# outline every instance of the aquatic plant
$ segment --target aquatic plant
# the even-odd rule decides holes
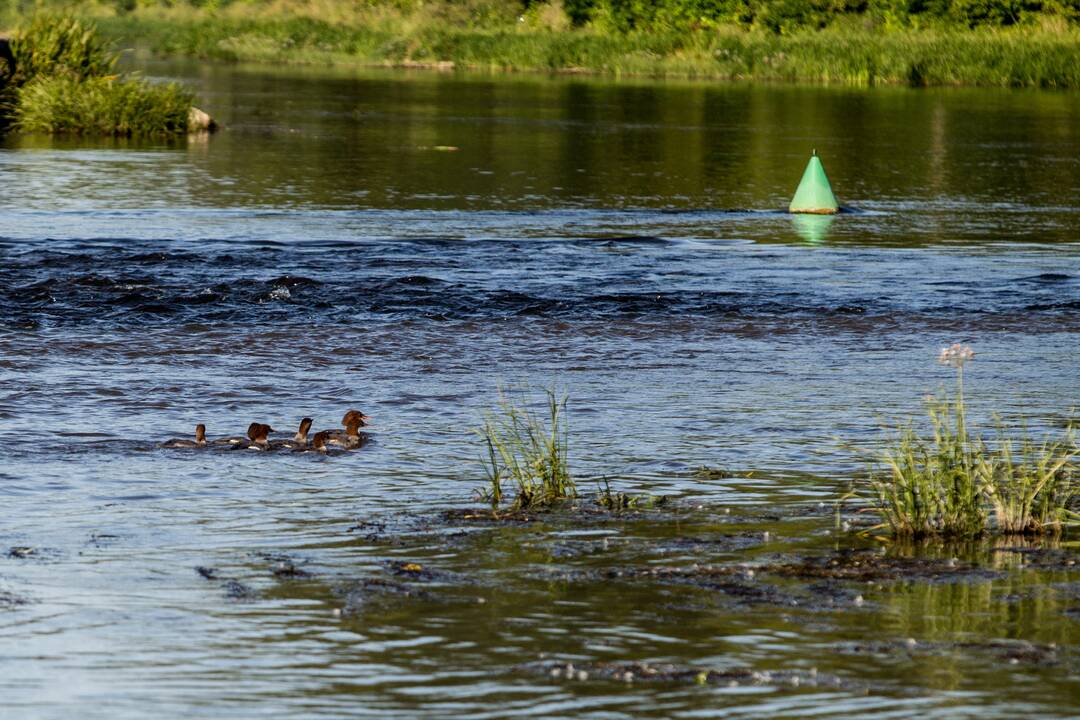
[[[987,517],[974,471],[974,448],[964,439],[962,414],[958,414],[952,401],[933,399],[928,408],[933,428],[933,438],[929,440],[919,437],[910,424],[903,428],[894,448],[885,451],[882,459],[889,473],[888,479],[874,481],[878,496],[879,508],[888,524],[896,534],[917,537],[927,535],[971,536],[981,534],[986,527]]]
[[[606,476],[597,485],[597,504],[611,512],[618,513],[627,510],[638,510],[651,509],[666,504],[667,496],[658,497],[648,494],[633,495],[625,492],[613,491]]]
[[[1024,437],[1018,444],[1018,452],[1014,454],[1012,441],[999,428],[999,440],[996,452],[983,454],[977,461],[976,471],[993,508],[997,529],[1005,533],[1050,533],[1060,531],[1062,527],[1080,520],[1080,514],[1070,508],[1080,492],[1074,459],[1077,452],[1071,427],[1063,439],[1037,444]]]
[[[153,84],[139,78],[122,78],[112,73],[118,57],[96,33],[94,26],[68,16],[39,15],[19,30],[11,42],[11,57],[2,64],[0,82],[0,125],[9,125],[19,132],[112,135],[176,135],[195,129],[212,129],[210,118],[192,107],[193,95],[176,84]]]
[[[15,34],[10,43],[15,67],[9,78],[9,82],[16,87],[20,87],[40,76],[66,77],[81,80],[109,75],[114,71],[118,56],[108,48],[108,43],[99,37],[94,25],[75,18],[49,14],[43,14],[35,17]]]
[[[937,361],[956,369],[956,389],[953,396],[927,398],[932,434],[928,439],[918,435],[910,423],[902,428],[893,448],[885,449],[880,459],[886,470],[885,477],[876,476],[871,480],[877,495],[877,507],[887,525],[899,536],[916,537],[933,536],[972,537],[993,529],[1007,533],[1043,533],[1060,531],[1063,526],[1080,518],[1069,506],[1078,493],[1076,468],[1072,462],[1077,453],[1070,428],[1063,439],[1036,444],[1025,438],[1019,444],[1019,452],[1014,454],[1014,444],[1000,427],[996,445],[991,446],[969,430],[964,399],[964,365],[975,357],[970,347],[957,344],[942,350]]]
[[[13,126],[18,131],[28,133],[86,134],[128,136],[137,135],[147,136],[176,135],[187,131],[193,95],[174,83],[157,85],[138,79],[125,80],[112,77],[96,77],[83,80],[62,76],[37,78],[18,91]]]
[[[516,405],[500,391],[499,412],[489,414],[478,433],[484,442],[486,453],[484,464],[489,486],[483,494],[496,511],[503,499],[503,483],[509,481],[517,492],[510,507],[511,511],[532,510],[547,507],[577,496],[577,490],[568,468],[568,433],[565,419],[567,396],[558,397],[554,390],[546,390],[547,421],[531,413],[524,404]]]

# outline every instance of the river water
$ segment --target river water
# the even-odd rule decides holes
[[[0,489],[0,717],[445,717],[962,716],[1074,716],[1079,705],[1080,573],[1017,567],[1018,550],[914,550],[916,557],[958,554],[980,571],[957,579],[868,583],[864,590],[790,582],[760,590],[630,585],[586,570],[706,561],[745,565],[866,544],[833,528],[832,505],[866,469],[862,456],[954,378],[933,360],[940,346],[962,340],[979,353],[964,377],[974,420],[991,428],[993,413],[1034,433],[1058,432],[1080,398],[1080,94],[972,90],[840,89],[370,71],[355,73],[152,62],[144,73],[188,82],[225,130],[174,144],[7,137],[0,146]],[[638,517],[477,528],[443,521],[445,510],[466,507],[485,480],[475,430],[504,389],[530,397],[550,386],[568,394],[572,469],[587,492],[603,477],[618,491],[670,496],[680,510]],[[372,443],[339,456],[164,450],[157,444],[205,422],[212,437],[239,434],[254,420],[289,429],[305,415],[330,428],[350,406],[373,416]],[[846,211],[835,218],[793,218],[782,211],[815,148]],[[605,662],[753,671],[746,682],[644,682],[600,677]],[[416,562],[435,575],[414,583],[398,562]],[[593,669],[568,681],[554,662]],[[1072,557],[1068,536],[1052,552]]]

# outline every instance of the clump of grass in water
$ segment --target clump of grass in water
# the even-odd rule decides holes
[[[568,468],[568,434],[565,419],[567,396],[558,397],[553,390],[546,390],[548,417],[545,421],[500,394],[499,413],[490,413],[479,433],[486,446],[485,468],[489,484],[483,495],[497,511],[503,500],[504,483],[511,483],[517,492],[510,511],[534,510],[549,507],[562,501],[577,497],[577,490]]]
[[[10,124],[18,131],[32,133],[67,133],[113,135],[174,135],[187,132],[191,123],[193,95],[175,84],[155,85],[139,79],[124,79],[112,74],[118,57],[97,35],[94,26],[70,17],[41,14],[20,30],[11,43],[14,67],[5,62],[0,86],[0,125]]]
[[[84,134],[128,136],[136,135],[155,136],[180,134],[187,130],[193,95],[174,84],[153,85],[141,80],[122,80],[112,77],[98,77],[82,80],[59,76],[38,78],[19,90],[13,126],[17,131],[27,133]]]
[[[996,450],[969,432],[964,401],[963,366],[975,356],[971,348],[957,344],[943,350],[937,360],[956,369],[957,381],[955,397],[931,398],[928,408],[934,437],[920,438],[910,425],[903,429],[895,447],[884,452],[881,458],[889,476],[872,481],[878,497],[878,508],[887,524],[898,536],[917,537],[936,536],[973,537],[990,530],[991,513],[997,530],[1006,533],[1040,533],[1059,532],[1063,526],[1080,518],[1068,505],[1077,495],[1077,476],[1072,461],[1077,455],[1070,430],[1062,440],[1037,446],[1026,439],[1020,443],[1020,455],[1013,455],[1013,444],[1000,429]]]
[[[979,459],[976,472],[985,484],[986,492],[993,508],[998,530],[1005,533],[1057,533],[1064,526],[1080,520],[1080,516],[1070,508],[1080,489],[1073,460],[1077,454],[1073,432],[1070,427],[1063,439],[1037,445],[1027,438],[1020,440],[1018,453],[1014,454],[1012,441],[1004,437],[1000,429],[998,450]]]

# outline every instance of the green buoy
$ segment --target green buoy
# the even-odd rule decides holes
[[[822,164],[815,150],[812,155],[789,207],[789,213],[834,214],[838,212],[839,208]]]

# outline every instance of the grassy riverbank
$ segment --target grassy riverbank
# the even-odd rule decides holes
[[[505,2],[430,3],[415,7],[409,2],[359,4],[291,1],[270,3],[215,3],[200,7],[178,4],[168,8],[143,3],[130,12],[117,12],[112,5],[81,5],[78,11],[94,15],[102,31],[117,42],[163,54],[192,56],[218,60],[306,64],[466,67],[476,69],[599,73],[628,75],[850,84],[962,85],[1080,88],[1080,30],[1068,15],[1038,14],[1009,25],[952,21],[894,21],[869,13],[839,13],[824,20],[809,18],[782,24],[759,12],[752,21],[681,23],[654,19],[648,24],[619,23],[608,13],[574,25],[562,6]]]

